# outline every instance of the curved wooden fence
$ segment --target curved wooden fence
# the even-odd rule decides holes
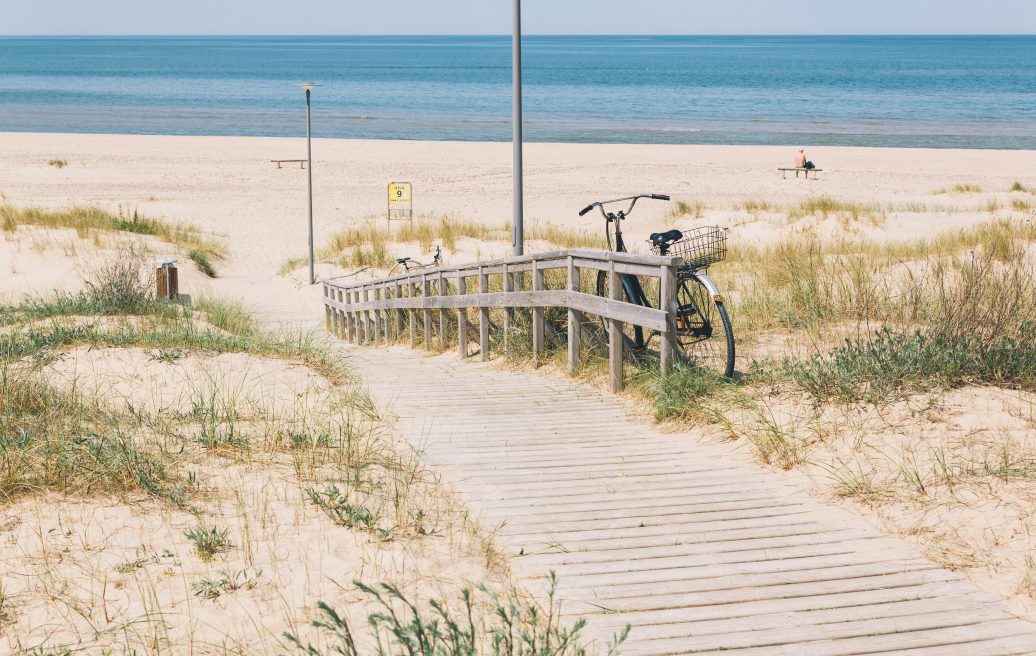
[[[568,309],[567,347],[569,372],[574,374],[580,362],[581,314],[597,315],[607,322],[610,384],[614,392],[623,389],[623,326],[628,323],[661,334],[659,354],[662,373],[668,371],[674,357],[673,336],[677,287],[677,270],[683,262],[681,258],[580,249],[535,254],[457,266],[426,269],[375,281],[347,284],[330,281],[322,283],[328,328],[341,338],[357,343],[403,341],[408,334],[411,346],[416,346],[420,330],[425,348],[432,349],[434,313],[438,312],[440,340],[445,344],[448,311],[456,315],[457,350],[461,358],[469,357],[469,330],[473,327],[466,310],[478,309],[478,342],[482,360],[490,358],[490,308],[504,308],[503,320],[504,349],[506,353],[514,308],[531,309],[531,345],[534,362],[543,356],[546,328],[543,310],[553,307]],[[658,279],[659,309],[629,303],[622,297],[621,274]],[[609,297],[597,296],[596,289],[584,290],[582,270],[607,272]],[[565,288],[547,288],[544,275],[551,271],[564,271]],[[516,276],[530,274],[529,290],[515,284]]]

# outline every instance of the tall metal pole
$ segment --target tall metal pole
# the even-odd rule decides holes
[[[313,218],[313,176],[311,138],[311,89],[306,87],[307,123],[307,156],[308,178],[308,221],[309,243],[309,277],[311,285],[315,284],[314,241]]]
[[[513,177],[513,254],[519,256],[524,254],[523,195],[523,146],[522,123],[522,66],[521,43],[521,0],[513,0],[513,41],[512,45],[513,67]]]

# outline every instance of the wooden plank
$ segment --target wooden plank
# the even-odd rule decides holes
[[[479,308],[486,307],[519,307],[538,308],[557,307],[568,308],[623,322],[642,326],[651,330],[666,330],[666,315],[664,311],[627,302],[621,299],[607,299],[595,295],[565,290],[521,291],[480,294],[471,294],[462,299],[455,296],[435,296],[419,299],[399,299],[359,302],[354,309],[361,310],[408,308],[437,309],[444,311],[462,306]],[[335,300],[326,300],[333,307],[337,307]]]
[[[625,407],[601,392],[568,381],[439,358],[416,359],[391,349],[353,352],[354,363],[366,372],[374,400],[392,402],[400,434],[425,451],[427,461],[449,479],[482,524],[493,529],[498,548],[528,590],[540,590],[543,575],[554,569],[560,577],[558,592],[565,621],[588,617],[587,637],[603,640],[630,621],[635,629],[622,654],[650,656],[704,650],[752,654],[862,654],[866,653],[971,654],[1027,653],[1018,646],[1035,644],[1033,626],[1010,618],[1000,605],[956,575],[920,557],[913,547],[879,534],[854,517],[803,495],[777,476],[729,458],[727,448],[700,443],[698,434],[666,434],[625,413]],[[611,289],[622,293],[613,267]]]

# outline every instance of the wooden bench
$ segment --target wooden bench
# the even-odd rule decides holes
[[[300,164],[301,170],[306,168],[306,159],[285,159],[281,160],[277,159],[271,161],[270,159],[271,163],[276,163],[278,169],[282,168],[282,164]]]
[[[786,179],[786,172],[790,171],[794,171],[797,178],[799,173],[800,172],[804,172],[807,179],[810,172],[814,172],[814,179],[817,179],[817,173],[823,170],[822,169],[814,168],[810,169],[803,167],[790,167],[786,168],[778,168],[777,170],[782,173],[782,177]]]

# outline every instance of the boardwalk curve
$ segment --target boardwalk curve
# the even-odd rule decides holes
[[[405,348],[351,348],[348,352],[375,400],[393,416],[400,434],[425,453],[428,463],[444,474],[488,527],[498,526],[498,542],[517,574],[537,591],[546,572],[557,571],[566,615],[588,617],[593,636],[606,639],[628,622],[635,628],[621,652],[628,656],[697,653],[777,656],[790,655],[910,654],[915,656],[1036,654],[1036,626],[1007,614],[1001,603],[951,572],[923,558],[906,543],[880,534],[849,513],[817,502],[773,474],[732,458],[724,449],[704,444],[685,434],[665,434],[628,414],[613,397],[579,384],[534,373],[504,371],[490,364],[463,363],[450,356],[425,357]]]

